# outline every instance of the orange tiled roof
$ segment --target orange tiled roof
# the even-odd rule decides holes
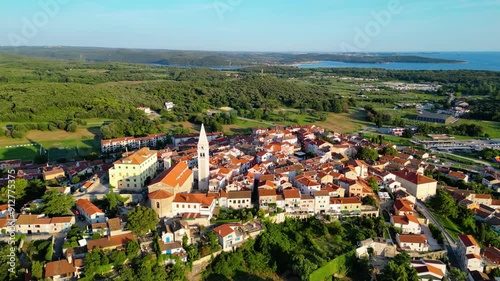
[[[148,194],[149,199],[153,199],[158,200],[169,198],[173,196],[174,195],[164,190],[158,190]]]
[[[468,259],[475,259],[473,258],[477,259],[481,259],[481,257],[479,255],[475,254],[467,254],[466,257]]]
[[[124,234],[115,236],[102,238],[94,240],[89,240],[87,243],[87,249],[90,251],[95,248],[97,247],[102,249],[105,248],[116,247],[124,245],[129,241],[135,241],[136,239],[134,235],[129,233],[128,234]]]
[[[276,190],[272,189],[273,190],[265,189],[259,189],[258,194],[259,192],[259,197],[270,196],[276,196]]]
[[[399,234],[399,241],[400,241],[404,243],[420,243],[422,244],[427,242],[427,239],[425,235],[419,234]]]
[[[333,204],[360,204],[362,203],[360,199],[357,197],[346,197],[342,198],[330,198],[330,203]]]
[[[437,182],[437,181],[431,178],[421,175],[417,173],[405,170],[394,172],[393,172],[396,176],[404,179],[417,185]]]
[[[213,229],[213,233],[214,232],[221,237],[225,237],[234,232],[234,230],[227,224],[223,224]]]
[[[205,194],[195,193],[180,193],[176,194],[174,199],[173,202],[178,203],[197,203],[202,205],[203,206],[210,206],[215,198],[213,197],[209,197]]]
[[[192,174],[192,172],[189,168],[188,164],[184,162],[179,162],[156,178],[150,185],[160,182],[172,187],[182,186],[186,181]]]
[[[394,204],[394,208],[400,211],[407,212],[413,212],[414,210],[411,206],[412,202],[408,200],[404,199],[396,199]]]
[[[316,186],[320,185],[319,183],[312,178],[308,176],[297,176],[294,180],[300,183],[305,186]]]
[[[141,164],[152,156],[157,154],[157,151],[151,150],[148,147],[144,147],[139,150],[135,152],[127,153],[129,154],[125,157],[119,160],[114,162],[114,164],[130,164],[139,165]]]
[[[449,176],[460,179],[464,179],[468,176],[463,173],[453,171],[449,170],[451,171],[448,174]]]
[[[75,267],[69,263],[66,259],[62,259],[62,260],[52,262],[48,262],[45,267],[45,277],[51,277],[61,275],[65,275],[73,273],[77,272],[76,271]]]
[[[76,204],[79,207],[86,213],[90,215],[92,215],[96,213],[105,213],[101,210],[90,201],[86,199],[79,199]]]
[[[300,193],[301,192],[297,189],[287,189],[289,190],[284,190],[283,193],[285,199],[294,198],[301,198]]]
[[[478,244],[472,235],[459,235],[459,238],[463,243],[466,247],[474,246],[478,246]]]
[[[492,199],[491,195],[489,194],[475,194],[475,198],[480,199]]]

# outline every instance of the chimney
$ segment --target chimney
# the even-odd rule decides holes
[[[72,254],[68,254],[70,255],[67,255],[67,259],[68,263],[72,264],[73,263],[73,259]]]

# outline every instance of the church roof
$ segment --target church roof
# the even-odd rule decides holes
[[[199,144],[207,144],[208,146],[209,142],[205,131],[204,124],[202,124],[200,132],[199,140]]]

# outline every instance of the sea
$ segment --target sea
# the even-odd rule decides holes
[[[477,70],[500,71],[500,52],[433,52],[431,53],[423,52],[417,53],[386,53],[386,55],[410,55],[435,58],[465,61],[464,63],[399,63],[350,63],[334,61],[323,61],[305,64],[300,64],[296,67],[303,68],[346,68],[350,67],[357,68],[376,68],[396,70]],[[376,55],[382,55],[384,54],[378,53]]]

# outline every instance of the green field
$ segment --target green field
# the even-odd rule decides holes
[[[24,138],[18,139],[4,136],[0,136],[0,160],[20,159],[23,160],[33,160],[40,151],[40,146],[42,146],[44,151],[48,151],[48,157],[52,162],[61,158],[74,159],[78,156],[84,156],[88,155],[92,152],[100,152],[100,126],[109,119],[94,119],[86,119],[87,125],[79,127],[77,131],[72,133],[61,130],[51,131],[29,131]],[[5,126],[13,123],[5,122],[1,122],[0,126]]]
[[[6,148],[6,146],[2,146],[0,149],[0,159],[5,160],[15,159],[28,160],[33,160],[40,150],[40,146],[42,146],[44,151],[48,151],[49,160],[52,161],[62,158],[73,159],[78,156],[84,156],[88,155],[92,152],[100,152],[100,143],[98,140],[88,137],[83,137],[80,140],[72,139],[48,141],[32,142],[33,146],[16,146],[19,145],[25,145],[29,143],[23,142],[18,144],[8,145],[13,147]]]
[[[392,144],[399,145],[411,145],[411,143],[409,139],[401,137],[389,135],[382,134],[364,134],[362,135],[366,138],[376,138],[379,136],[377,135],[382,135],[383,137],[383,142],[388,142]]]
[[[500,122],[487,121],[479,120],[469,120],[461,119],[456,123],[457,125],[464,124],[477,124],[483,127],[484,133],[489,135],[489,138],[497,139],[500,138]],[[469,139],[472,137],[468,137]]]
[[[347,272],[348,268],[347,263],[348,259],[351,259],[355,254],[354,250],[345,254],[341,255],[334,259],[328,262],[328,263],[314,271],[310,276],[310,281],[320,281],[327,280],[327,278],[334,275],[338,275],[345,276]]]
[[[439,222],[448,232],[456,241],[458,239],[458,235],[463,234],[464,232],[460,227],[448,218],[444,217],[441,216],[434,213],[433,213],[435,218],[439,221]]]
[[[251,133],[253,128],[258,127],[271,127],[273,123],[264,121],[260,122],[256,121],[252,121],[237,119],[235,123],[235,124],[224,125],[223,124],[224,132],[229,135],[240,134],[249,134]]]

